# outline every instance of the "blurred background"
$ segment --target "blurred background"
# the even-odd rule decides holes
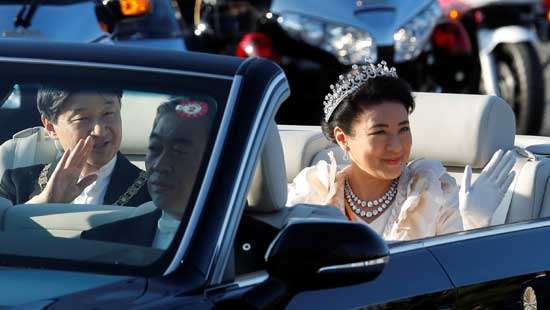
[[[550,80],[549,64],[550,58],[550,0],[348,0],[344,1],[324,0],[272,0],[268,1],[248,0],[38,0],[15,1],[3,0],[0,4],[0,13],[4,17],[0,22],[1,37],[37,40],[76,41],[105,44],[134,45],[250,57],[254,56],[268,58],[281,66],[290,80],[292,95],[277,115],[278,123],[318,125],[321,118],[322,102],[330,84],[353,65],[384,60],[397,68],[399,76],[407,80],[415,91],[494,94],[504,98],[516,113],[517,133],[550,135],[550,94],[545,90]]]
[[[280,123],[318,124],[321,114],[320,106],[329,84],[354,63],[385,60],[397,68],[399,75],[407,80],[415,91],[497,94],[510,103],[516,115],[518,134],[537,134],[547,129],[544,113],[546,103],[544,69],[547,60],[545,43],[548,39],[548,1],[504,0],[493,1],[445,0],[394,1],[388,0],[369,1],[363,0],[351,1],[274,0],[270,1],[210,1],[180,2],[184,27],[194,31],[187,42],[189,49],[241,56],[260,56],[274,60],[283,67],[291,83],[292,95],[277,117]]]

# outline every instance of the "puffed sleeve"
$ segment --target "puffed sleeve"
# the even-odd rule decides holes
[[[444,173],[440,178],[443,197],[443,203],[438,215],[436,235],[447,234],[463,230],[463,224],[459,209],[459,204],[458,193],[459,189],[454,178],[447,173]]]
[[[392,228],[386,235],[387,239],[394,240],[409,240],[430,237],[437,235],[455,232],[462,230],[462,223],[458,207],[458,189],[454,180],[439,161],[422,159],[410,164],[407,168],[407,173],[402,174],[404,188],[400,188],[401,194],[398,194],[397,206],[399,213]]]
[[[304,169],[294,178],[292,183],[288,184],[288,194],[286,206],[291,206],[302,203],[317,204],[325,204],[333,189],[336,175],[337,166],[332,153],[328,154],[332,162],[329,163],[323,160],[314,165]]]

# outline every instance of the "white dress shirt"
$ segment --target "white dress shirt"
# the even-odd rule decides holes
[[[78,204],[103,204],[103,202],[111,176],[115,166],[117,156],[114,156],[107,164],[102,167],[95,173],[98,177],[95,182],[94,182],[84,189],[84,191],[76,198],[71,203]],[[79,179],[79,182],[83,177],[82,175]]]
[[[162,215],[158,221],[157,227],[157,231],[153,243],[153,247],[159,249],[167,249],[171,242],[179,226],[181,221],[174,217],[163,211]]]

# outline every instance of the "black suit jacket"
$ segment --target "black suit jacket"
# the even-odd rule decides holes
[[[86,239],[113,242],[148,247],[152,246],[157,229],[157,224],[162,213],[160,209],[156,209],[155,211],[138,216],[122,220],[101,225],[81,233],[81,238]]]
[[[277,228],[244,213],[237,234],[234,247],[235,253],[235,270],[237,274],[243,274],[249,272],[257,271],[265,268],[264,264],[264,256],[271,242],[275,237],[278,232]],[[159,209],[143,215],[98,226],[81,233],[81,238],[84,239],[104,241],[121,243],[140,246],[152,246],[157,230],[157,224],[162,212]]]
[[[32,166],[6,170],[0,183],[0,196],[10,200],[14,204],[22,204],[41,192],[38,182],[38,178],[45,165],[34,165]],[[137,179],[141,172],[139,168],[132,164],[122,154],[118,153],[115,165],[108,185],[103,204],[114,204],[122,194],[124,194],[130,185]],[[126,206],[138,206],[146,202],[151,200],[145,183],[140,189],[126,204]],[[48,178],[51,176],[59,160],[55,160],[52,164],[48,172]]]

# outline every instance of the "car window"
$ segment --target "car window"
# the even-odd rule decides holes
[[[126,265],[147,265],[157,260],[175,238],[179,228],[187,225],[210,152],[220,115],[221,92],[209,92],[193,87],[142,87],[134,85],[92,84],[58,81],[52,83],[19,80],[15,81],[3,81],[0,108],[0,121],[3,125],[0,150],[0,208],[5,211],[2,217],[4,225],[0,233],[0,256],[35,257]]]

